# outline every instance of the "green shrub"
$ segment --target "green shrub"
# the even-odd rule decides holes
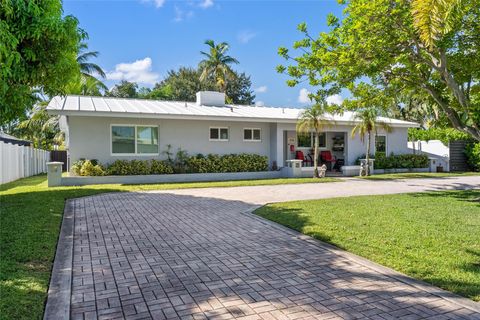
[[[476,171],[480,171],[480,142],[476,142],[478,143],[471,143],[467,144],[465,152],[468,160],[468,163],[472,169],[472,170]]]
[[[80,170],[80,175],[83,176],[101,176],[105,175],[105,171],[103,167],[102,166],[98,164],[94,165],[93,161],[88,160],[84,160]]]
[[[72,174],[76,176],[80,176],[81,175],[80,173],[83,163],[84,165],[85,159],[81,159],[76,161],[75,161],[72,165],[70,169]]]
[[[397,155],[391,154],[390,156],[386,156],[383,153],[379,154],[375,155],[374,169],[404,169],[421,168],[425,168],[429,165],[428,161],[428,156],[421,154],[403,154]]]
[[[150,174],[170,174],[174,173],[174,172],[173,168],[164,161],[156,160],[152,159],[150,162]]]
[[[251,172],[264,171],[268,170],[268,157],[254,154],[232,154],[224,155],[208,154],[206,157],[200,154],[188,158],[186,162],[187,171],[193,173],[202,173],[225,172]]]

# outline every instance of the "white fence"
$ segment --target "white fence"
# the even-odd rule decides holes
[[[0,184],[6,183],[12,181],[25,177],[47,172],[47,168],[46,164],[49,160],[49,152],[44,150],[36,149],[32,147],[16,145],[0,141]]]

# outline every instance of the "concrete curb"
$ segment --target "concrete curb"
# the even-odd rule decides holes
[[[70,319],[70,313],[71,290],[72,274],[73,250],[74,215],[73,204],[71,200],[66,200],[63,218],[54,261],[53,265],[48,293],[47,301],[44,314],[44,320],[61,319]]]
[[[354,261],[372,270],[393,278],[399,281],[412,286],[421,290],[426,291],[441,298],[454,303],[462,307],[467,308],[473,311],[480,313],[480,303],[474,301],[445,290],[428,283],[421,280],[415,279],[390,268],[386,267],[354,254],[341,249],[333,245],[311,237],[303,234],[297,231],[252,213],[257,209],[264,206],[259,205],[242,212],[244,214],[259,220],[264,223],[288,233],[293,236],[308,243],[321,247],[343,257]]]

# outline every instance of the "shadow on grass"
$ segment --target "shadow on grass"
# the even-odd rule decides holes
[[[472,185],[468,184],[455,184],[454,187],[456,190],[439,191],[418,193],[411,193],[407,195],[418,198],[444,198],[446,197],[458,200],[459,201],[470,202],[480,206],[480,189],[472,189]],[[457,191],[461,190],[461,192]]]

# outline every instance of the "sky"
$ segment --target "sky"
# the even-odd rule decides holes
[[[111,87],[122,79],[138,82],[140,86],[150,87],[165,77],[168,70],[177,69],[182,66],[196,67],[201,58],[200,50],[206,50],[205,40],[212,39],[216,42],[227,41],[230,45],[229,54],[241,62],[233,68],[251,76],[252,86],[255,90],[257,105],[298,107],[310,104],[308,93],[314,89],[303,83],[293,88],[288,87],[285,82],[289,77],[276,73],[275,66],[286,62],[276,52],[281,45],[291,49],[294,41],[301,39],[302,35],[296,28],[299,23],[306,22],[312,36],[327,30],[326,17],[329,12],[339,16],[342,9],[336,0],[187,0],[182,1],[164,0],[64,0],[64,13],[78,18],[80,25],[89,35],[88,44],[91,51],[99,51],[100,56],[92,61],[101,66],[107,73],[107,85]],[[328,100],[341,102],[342,96],[333,96]]]

